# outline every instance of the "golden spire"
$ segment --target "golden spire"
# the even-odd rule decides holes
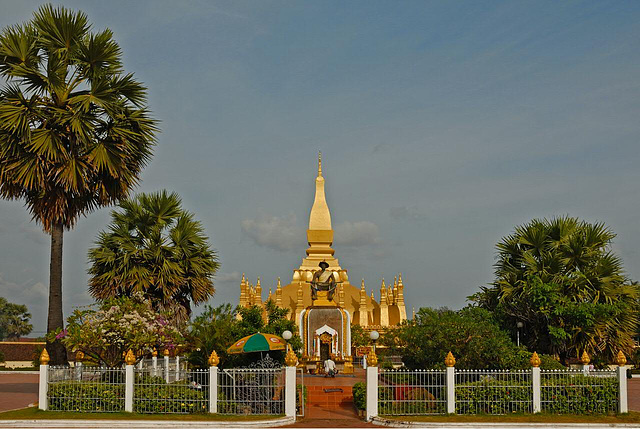
[[[368,312],[366,296],[365,284],[365,280],[362,278],[360,293],[360,299],[358,311],[359,313],[359,326],[368,326]]]
[[[271,301],[272,299],[272,289],[270,286],[269,291],[267,301]]]
[[[282,289],[280,277],[278,277],[276,291],[276,306],[281,307],[282,307]]]
[[[388,299],[388,291],[385,285],[384,277],[382,280],[380,291],[380,320],[379,324],[382,326],[389,326],[389,322]]]
[[[318,174],[316,178],[316,189],[314,202],[311,211],[309,219],[309,230],[332,230],[330,213],[325,196],[324,179],[322,175],[321,156],[319,156],[318,163]]]
[[[395,302],[398,307],[400,315],[400,321],[406,320],[407,318],[406,310],[403,291],[404,287],[401,273],[399,273],[398,277],[397,294],[396,298],[396,302]],[[415,309],[414,312],[415,314]]]
[[[240,306],[246,307],[248,303],[247,296],[247,286],[245,276],[243,272],[240,286],[240,290],[241,288],[239,301]]]
[[[261,306],[262,306],[262,290],[261,286],[260,277],[258,277],[255,289],[256,299],[255,297],[256,305]]]

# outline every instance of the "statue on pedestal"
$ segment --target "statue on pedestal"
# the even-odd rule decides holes
[[[330,266],[326,261],[322,261],[318,264],[321,270],[315,272],[311,281],[312,300],[315,301],[318,299],[318,291],[326,292],[326,297],[328,301],[332,301],[336,286],[336,282],[333,271],[326,270]]]

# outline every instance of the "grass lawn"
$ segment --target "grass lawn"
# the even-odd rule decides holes
[[[640,412],[631,412],[626,414],[610,415],[569,415],[547,414],[542,413],[538,414],[490,415],[462,415],[440,416],[396,416],[392,417],[384,416],[380,416],[380,418],[389,420],[419,422],[452,422],[456,423],[475,422],[484,422],[488,423],[492,422],[509,423],[640,423]]]
[[[43,411],[35,407],[5,412],[0,412],[0,420],[39,419],[68,419],[91,420],[166,420],[197,421],[244,421],[267,420],[278,418],[283,416],[275,416],[253,415],[244,416],[209,414],[166,414],[158,415],[127,413],[99,413],[77,412]]]

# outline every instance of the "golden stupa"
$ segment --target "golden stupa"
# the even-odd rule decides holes
[[[346,269],[341,267],[333,249],[334,231],[332,227],[330,211],[325,198],[325,180],[322,174],[322,160],[319,154],[317,176],[315,180],[315,197],[309,217],[309,226],[307,232],[308,248],[300,266],[293,270],[291,282],[282,287],[279,277],[273,294],[270,287],[267,301],[272,300],[278,307],[289,309],[289,317],[296,322],[305,346],[302,356],[320,356],[321,345],[330,342],[330,353],[345,357],[351,355],[350,324],[359,325],[369,331],[374,329],[383,331],[407,319],[403,290],[404,286],[401,273],[387,286],[382,278],[380,289],[380,299],[376,302],[372,290],[370,296],[366,294],[364,278],[358,288],[351,284]],[[316,301],[312,300],[312,281],[315,273],[320,270],[319,264],[324,261],[330,266],[326,269],[331,271],[335,280],[335,290],[332,299],[327,299],[327,293],[319,292]],[[260,277],[254,285],[250,284],[243,274],[240,286],[240,295],[239,304],[246,307],[256,305],[264,308]],[[320,329],[312,329],[309,318],[313,311],[323,309],[327,322]],[[332,317],[329,308],[339,312],[341,316]],[[322,319],[312,324],[322,323]]]

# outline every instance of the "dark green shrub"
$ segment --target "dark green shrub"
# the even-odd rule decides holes
[[[617,412],[618,382],[616,378],[610,378],[579,375],[574,375],[569,378],[557,379],[543,377],[541,393],[542,411],[555,414],[607,414]]]
[[[149,377],[154,380],[154,385],[139,385],[134,387],[134,397],[133,408],[134,412],[151,414],[174,413],[192,414],[195,413],[208,413],[208,395],[207,389],[199,390],[192,388],[188,380],[182,380],[174,383],[166,384],[161,384],[156,381],[161,377]]]
[[[125,385],[109,384],[97,382],[76,382],[66,381],[49,384],[49,409],[53,411],[101,412],[117,412],[124,411],[124,395]]]
[[[362,410],[366,410],[366,383],[362,382],[358,382],[353,385],[352,390],[354,404],[357,409]]]
[[[532,387],[530,382],[517,382],[511,381],[507,386],[504,381],[486,378],[488,379],[469,383],[456,384],[455,392],[456,398],[456,413],[461,414],[495,414],[524,413],[531,412],[532,402]]]

